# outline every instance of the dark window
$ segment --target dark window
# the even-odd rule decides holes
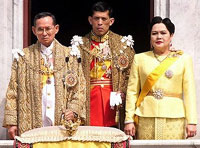
[[[91,30],[91,28],[88,22],[88,16],[91,5],[95,0],[80,1],[72,0],[60,0],[56,2],[51,2],[48,0],[31,0],[31,21],[33,21],[34,15],[40,12],[44,11],[48,11],[54,14],[57,18],[57,22],[60,26],[60,30],[56,37],[61,43],[67,46],[70,46],[70,41],[73,35],[79,35],[83,36]],[[128,0],[119,1],[113,0],[107,0],[112,6],[114,10],[115,24],[110,28],[114,32],[123,35],[132,35],[135,42],[134,47],[137,53],[147,51],[149,50],[149,41],[148,28],[150,20],[150,5],[151,1],[147,0],[136,0],[138,1]],[[35,43],[36,39],[32,33],[31,39],[31,43]],[[33,22],[30,23],[33,25]]]

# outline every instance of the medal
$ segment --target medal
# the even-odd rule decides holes
[[[104,63],[104,66],[103,64],[101,68],[104,72],[107,68],[107,67]]]
[[[120,69],[124,69],[127,68],[129,63],[128,58],[126,55],[123,55],[121,54],[118,59],[117,62],[118,66]]]
[[[76,85],[77,83],[77,75],[75,73],[71,73],[71,72],[67,74],[64,78],[64,84],[68,86],[68,87],[72,87]]]
[[[165,72],[165,76],[170,79],[171,77],[172,79],[173,74],[174,73],[170,70],[168,70]]]

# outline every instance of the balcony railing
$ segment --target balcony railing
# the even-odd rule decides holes
[[[131,140],[130,144],[131,146],[131,148],[200,148],[200,140]],[[0,148],[13,148],[13,140],[0,140]]]

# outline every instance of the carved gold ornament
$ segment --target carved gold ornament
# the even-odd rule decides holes
[[[64,116],[65,116],[64,113],[63,113],[61,117],[61,123],[66,129],[66,131],[69,136],[73,136],[76,132],[77,131],[79,126],[81,125],[81,121],[79,117],[75,118],[77,119],[73,121],[71,120],[66,120]]]

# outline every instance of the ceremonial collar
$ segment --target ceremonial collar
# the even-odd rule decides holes
[[[109,31],[104,35],[102,36],[97,36],[92,30],[90,36],[92,41],[100,42],[104,42],[108,40],[109,36],[108,37]]]

